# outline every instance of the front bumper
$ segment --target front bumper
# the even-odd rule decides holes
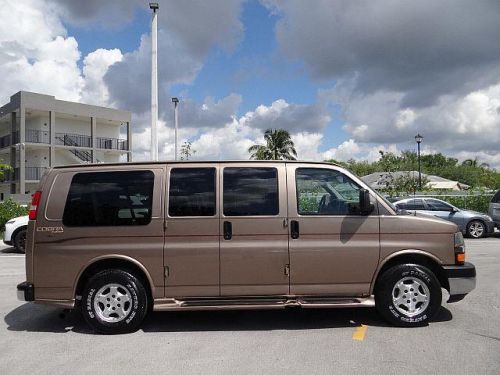
[[[34,286],[33,284],[26,281],[17,285],[17,296],[18,300],[23,301],[34,301]]]
[[[495,222],[493,221],[489,221],[485,223],[487,224],[486,225],[487,233],[490,234],[494,233],[495,229]]]
[[[476,283],[476,271],[475,266],[471,263],[467,262],[462,265],[444,266],[445,273],[448,279],[449,287],[449,291],[450,297],[447,302],[451,303],[456,302],[461,300],[470,292],[475,289]]]

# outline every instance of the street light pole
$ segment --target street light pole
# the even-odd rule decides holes
[[[415,140],[417,144],[418,164],[419,182],[419,190],[423,189],[422,188],[421,175],[421,166],[420,149],[420,145],[423,140],[423,135],[422,137],[419,133],[415,136]]]
[[[174,104],[174,121],[175,125],[174,138],[175,159],[176,160],[178,160],[178,107],[179,99],[175,97],[171,99]]]
[[[158,161],[158,150],[157,131],[158,109],[158,83],[157,60],[157,12],[159,8],[159,3],[149,3],[149,7],[153,12],[152,17],[151,57],[151,133],[151,157],[152,161]]]

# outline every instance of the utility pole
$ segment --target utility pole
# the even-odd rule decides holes
[[[157,12],[159,8],[159,3],[149,3],[149,7],[153,12],[152,16],[151,35],[151,76],[151,161],[158,161],[158,147],[157,132],[158,110],[158,82],[157,59]]]
[[[415,136],[415,140],[417,144],[417,150],[418,148],[417,154],[418,152],[418,164],[419,182],[419,188],[420,192],[422,190],[421,175],[421,166],[420,149],[420,145],[423,140],[423,135],[422,137],[419,133]]]
[[[175,160],[178,160],[178,107],[179,99],[175,97],[172,98],[172,103],[174,103],[174,120],[175,126],[174,137],[174,141],[175,147],[174,145],[175,151]]]

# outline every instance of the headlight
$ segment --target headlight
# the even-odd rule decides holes
[[[454,235],[454,241],[455,263],[458,264],[464,264],[465,262],[465,245],[463,236],[461,232],[456,232]]]
[[[10,224],[15,223],[15,220],[10,220],[6,222],[6,224]]]

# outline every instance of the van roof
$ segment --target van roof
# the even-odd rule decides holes
[[[128,162],[106,163],[96,163],[78,164],[59,166],[54,167],[54,169],[77,168],[100,167],[112,166],[135,165],[152,165],[159,164],[157,165],[172,164],[185,164],[222,163],[302,163],[309,164],[328,165],[332,165],[342,167],[341,165],[335,163],[323,161],[323,162],[308,161],[286,160],[205,160],[201,161],[197,160],[180,161],[168,160],[163,161],[148,161]]]

